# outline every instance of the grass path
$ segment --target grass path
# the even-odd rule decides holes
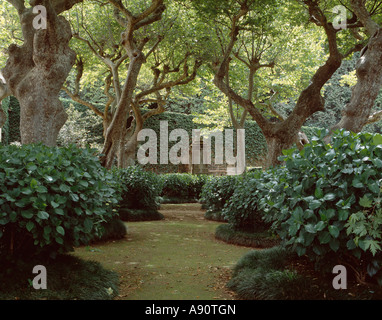
[[[127,222],[128,232],[126,238],[119,241],[113,241],[89,247],[77,248],[74,254],[82,258],[101,262],[106,268],[111,269],[119,273],[121,282],[118,299],[129,300],[193,300],[234,299],[233,295],[224,287],[231,274],[231,269],[242,256],[251,249],[228,244],[214,239],[214,232],[219,223],[210,221],[204,219],[204,213],[199,204],[162,205],[160,212],[165,216],[165,220],[149,222]]]

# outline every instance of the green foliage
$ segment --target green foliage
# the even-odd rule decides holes
[[[147,209],[143,210],[142,209],[138,209],[120,208],[119,213],[119,215],[122,221],[132,222],[141,221],[153,221],[160,220],[164,219],[164,217],[161,213],[156,210],[151,210]]]
[[[86,107],[80,104],[64,98],[59,98],[68,114],[68,119],[62,128],[59,134],[57,144],[64,147],[75,144],[79,147],[84,148],[88,145],[93,148],[100,149],[103,142],[103,129],[102,120]],[[4,137],[3,144],[21,141],[20,128],[20,106],[18,100],[12,96],[3,100],[3,108],[7,108],[8,112],[8,117],[3,136]],[[92,101],[94,105],[95,105],[101,109],[102,106]]]
[[[317,262],[328,262],[331,258],[352,262],[355,256],[356,261],[365,261],[365,266],[354,265],[355,269],[362,275],[373,266],[379,268],[379,262],[373,257],[380,254],[380,221],[378,217],[378,207],[382,177],[382,136],[378,134],[373,135],[368,133],[356,134],[342,130],[335,133],[330,144],[326,144],[322,139],[327,131],[322,132],[300,151],[294,149],[286,150],[282,158],[285,162],[285,167],[277,170],[277,174],[267,185],[269,192],[263,192],[259,204],[260,208],[264,211],[267,221],[273,221],[273,226],[283,240],[285,245],[292,248],[299,256],[306,255]]]
[[[222,211],[224,207],[227,202],[232,196],[234,192],[237,185],[242,178],[241,176],[222,176],[220,177],[214,177],[207,181],[202,190],[200,202],[202,203],[207,210],[207,212],[218,212]]]
[[[104,138],[103,137],[103,127],[101,118],[88,108],[79,104],[63,98],[60,99],[68,115],[68,119],[60,130],[57,141],[57,146],[66,146],[72,144],[76,144],[79,148],[84,148],[88,145],[92,148],[98,149],[101,153]]]
[[[223,241],[227,243],[249,247],[263,248],[267,248],[272,247],[278,244],[279,240],[275,237],[271,235],[268,231],[254,233],[250,232],[245,232],[236,230],[229,224],[220,224],[216,229],[215,234],[215,238]]]
[[[4,104],[7,109],[7,121],[5,125],[4,139],[3,144],[8,144],[14,142],[21,142],[20,129],[20,108],[18,100],[15,97],[11,96],[5,99],[2,103]]]
[[[243,179],[239,180],[232,195],[228,200],[222,211],[223,215],[235,230],[251,232],[261,232],[269,228],[269,223],[265,222],[260,208],[259,207],[259,201],[265,191],[267,193],[266,187],[269,177],[266,175],[262,175],[261,171],[254,171],[256,172],[251,172],[245,175]]]
[[[270,249],[260,250],[255,250],[251,251],[240,259],[234,269],[234,273],[232,278],[227,285],[230,289],[235,291],[241,299],[252,300],[267,300],[280,299],[284,300],[295,299],[301,299],[301,292],[307,291],[311,287],[311,283],[305,279],[294,270],[286,269],[285,265],[292,256],[290,252],[281,247],[275,247]]]
[[[125,169],[113,169],[114,178],[122,188],[122,199],[118,205],[123,208],[149,210],[157,210],[159,207],[158,198],[161,191],[161,182],[157,174],[143,170],[140,166],[131,166]]]
[[[104,241],[116,240],[123,239],[125,236],[127,232],[126,227],[122,220],[120,212],[117,212],[120,214],[109,221],[103,223],[102,226],[103,227],[100,236],[95,238],[94,239],[95,242]]]
[[[178,173],[171,174],[164,174],[160,175],[161,179],[162,190],[161,197],[184,199],[190,201],[198,201],[201,195],[203,187],[209,177],[205,175],[194,175],[186,173],[182,174]]]
[[[2,146],[0,154],[0,256],[23,256],[44,253],[54,254],[70,251],[75,246],[87,243],[102,233],[102,223],[114,218],[113,207],[118,201],[118,189],[109,173],[99,164],[99,160],[92,154],[93,150],[88,149],[82,150],[72,146],[65,148],[52,148],[41,145],[13,146]]]
[[[349,290],[334,290],[332,284],[333,274],[328,274],[327,276],[314,273],[313,266],[308,263],[297,258],[295,253],[281,246],[262,250],[253,250],[244,255],[235,266],[233,275],[227,286],[238,294],[239,299],[250,300],[319,300],[326,299],[330,300],[375,299],[379,299],[381,295],[380,289],[371,291],[368,287],[361,288],[351,281],[348,285],[358,289],[349,294]]]
[[[354,237],[354,244],[366,252],[370,252],[374,256],[381,250],[382,228],[381,230],[382,220],[382,210],[379,197],[372,202],[366,195],[359,200],[359,204],[364,208],[363,210],[352,214],[349,218],[346,226],[347,235],[350,235]]]
[[[155,131],[158,138],[157,147],[158,153],[160,149],[160,121],[168,121],[168,127],[169,133],[175,129],[183,129],[187,131],[190,141],[191,146],[192,131],[195,129],[213,130],[213,127],[207,127],[204,125],[193,121],[196,116],[179,113],[167,112],[151,118],[149,118],[144,124],[144,128],[149,128]],[[245,125],[245,131],[246,161],[247,165],[256,165],[257,162],[263,158],[267,150],[265,138],[256,122],[252,121],[247,121]],[[159,173],[172,172],[178,172],[178,166],[170,163],[166,165],[163,164],[153,165],[148,164],[144,166],[146,169],[153,170]],[[176,142],[169,141],[169,150]],[[214,156],[214,147],[212,147],[212,159]],[[236,135],[234,132],[234,146],[236,139]],[[232,127],[226,127],[223,129],[232,129]]]
[[[9,103],[10,97],[7,97],[1,101],[1,108],[3,111],[6,117],[6,121],[2,128],[1,129],[0,144],[8,145],[9,135],[9,119],[8,115]]]
[[[119,276],[116,272],[105,269],[99,262],[93,261],[86,261],[65,253],[64,255],[59,255],[53,260],[46,260],[41,261],[41,258],[19,261],[16,263],[2,260],[0,267],[0,300],[13,300],[17,299],[24,300],[111,300],[118,295]],[[34,276],[31,272],[36,265],[43,264],[46,268],[48,273],[47,284],[47,289],[43,290],[36,290],[30,284]]]

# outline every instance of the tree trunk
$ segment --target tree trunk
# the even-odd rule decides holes
[[[136,153],[138,144],[137,135],[138,131],[135,132],[129,139],[125,145],[125,151],[123,167],[126,168],[127,166],[131,166],[135,164],[136,162]]]
[[[139,73],[142,66],[145,60],[145,57],[143,53],[137,51],[133,59],[130,61],[128,73],[122,92],[121,98],[118,104],[117,109],[109,126],[106,132],[104,147],[102,153],[104,155],[101,159],[102,165],[107,168],[110,169],[116,161],[119,168],[123,168],[127,161],[126,159],[127,153],[125,149],[127,135],[130,128],[128,121],[132,107],[133,95]]]
[[[32,23],[35,16],[30,8],[19,11],[20,20],[24,36],[24,43],[22,47],[11,45],[8,50],[9,57],[2,73],[11,94],[17,98],[20,104],[20,131],[22,144],[37,143],[42,143],[48,146],[55,146],[58,133],[68,117],[59,99],[59,92],[75,61],[75,52],[69,48],[69,42],[71,38],[71,29],[69,23],[62,17],[57,15],[49,1],[43,1],[48,13],[47,24],[47,29],[34,30]]]
[[[373,107],[382,85],[382,32],[380,28],[370,40],[367,46],[365,47],[357,64],[356,69],[358,81],[352,91],[352,95],[351,100],[343,112],[343,115],[341,119],[336,125],[331,128],[331,133],[338,129],[344,129],[355,132],[360,132],[369,119]],[[329,136],[326,140],[330,140]]]
[[[263,131],[267,144],[268,153],[264,164],[266,168],[273,167],[282,163],[278,159],[278,157],[282,155],[282,151],[291,148],[295,143],[299,149],[303,148],[301,146],[305,143],[304,138],[300,139],[301,132],[299,131],[302,124],[300,125],[302,118],[301,121],[296,121],[294,125],[291,124],[291,121],[286,121],[279,123],[275,124],[267,130],[265,132]]]

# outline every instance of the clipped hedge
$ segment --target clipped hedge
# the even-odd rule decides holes
[[[194,115],[171,112],[165,112],[165,113],[149,118],[144,124],[144,128],[149,128],[155,131],[158,137],[160,137],[160,125],[161,121],[168,121],[168,128],[169,132],[175,129],[182,129],[186,130],[189,136],[191,146],[192,131],[195,129],[202,129],[206,127],[193,121]],[[246,161],[247,165],[255,165],[265,156],[267,148],[265,139],[259,127],[255,121],[248,120],[245,124]],[[143,167],[149,170],[154,170],[159,173],[181,172],[183,170],[182,166],[170,164],[164,164],[152,165],[148,164]],[[169,149],[177,142],[169,141]],[[158,143],[157,150],[160,150],[160,139],[158,139]],[[212,159],[214,156],[214,149],[212,146]],[[234,134],[234,141],[236,141],[236,137]],[[232,129],[232,127],[228,127],[227,129]]]
[[[160,175],[161,185],[161,192],[162,202],[173,202],[177,203],[184,202],[197,202],[201,195],[203,187],[210,177],[206,175],[194,175],[186,173],[175,173],[171,174],[164,174]]]
[[[2,144],[6,145],[10,142],[8,142],[9,138],[9,118],[8,111],[9,107],[10,97],[7,97],[0,102],[1,109],[4,113],[5,114],[6,120],[2,128],[1,129],[0,144]]]
[[[14,96],[10,96],[2,101],[3,109],[6,112],[7,118],[6,122],[3,128],[2,139],[2,144],[6,145],[13,142],[21,142],[20,127],[19,129],[20,123],[20,108],[18,100]]]
[[[341,263],[352,266],[358,279],[372,278],[382,285],[382,256],[381,251],[382,229],[381,189],[382,181],[382,135],[378,134],[361,133],[357,134],[341,130],[333,135],[331,144],[327,144],[322,140],[328,132],[322,131],[301,151],[294,149],[284,151],[285,167],[277,170],[277,175],[264,186],[269,192],[263,192],[258,204],[269,222],[273,222],[273,229],[278,233],[286,247],[291,248],[300,256],[306,255],[323,268],[327,267],[329,272],[335,264]]]
[[[140,166],[131,166],[124,169],[113,169],[113,175],[120,185],[122,189],[121,195],[122,199],[119,203],[119,207],[140,210],[157,210],[159,206],[158,198],[161,191],[161,182],[157,174],[143,170]]]
[[[54,148],[34,144],[19,146],[2,146],[0,152],[0,256],[11,257],[23,257],[43,253],[55,254],[70,251],[76,246],[87,243],[102,233],[102,224],[114,218],[113,206],[119,201],[119,189],[113,180],[113,176],[101,167],[98,158],[93,155],[90,149],[81,150],[73,146],[65,148]]]

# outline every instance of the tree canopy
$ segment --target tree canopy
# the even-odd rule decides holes
[[[367,90],[358,69],[360,58],[365,57],[377,65],[379,57],[377,36],[382,17],[382,2],[377,0],[319,0],[265,0],[261,1],[239,0],[150,0],[48,0],[40,1],[6,0],[0,5],[0,44],[2,52],[0,58],[6,95],[14,95],[20,101],[22,120],[21,130],[22,142],[36,141],[38,135],[27,125],[28,119],[36,128],[39,117],[61,113],[58,97],[66,97],[89,108],[103,123],[104,134],[103,163],[107,168],[115,164],[122,167],[134,162],[137,135],[146,119],[169,110],[193,115],[200,124],[221,128],[228,124],[241,129],[248,118],[258,123],[266,138],[270,152],[268,165],[274,165],[281,150],[299,141],[297,135],[302,125],[344,127],[358,131],[365,127],[378,132],[380,77],[367,63],[365,72],[376,76],[367,83],[373,83],[373,94],[362,103],[363,116],[359,121],[349,115],[352,104]],[[26,12],[33,18],[32,8],[37,5],[47,5],[49,14],[58,16],[57,21],[45,30],[34,30],[26,18]],[[32,93],[21,90],[22,79],[32,78],[32,71],[40,73],[39,97],[31,100]],[[54,140],[66,118],[63,114],[61,120],[45,120]],[[45,101],[52,100],[47,106],[31,110],[40,100],[43,83],[49,83],[51,88],[45,92]],[[44,56],[51,53],[51,66],[38,61],[38,50],[45,50]],[[61,64],[59,77],[42,70]],[[14,48],[23,48],[24,61],[18,60],[20,53]],[[41,80],[44,73],[56,81]],[[59,34],[70,27],[71,35]],[[64,68],[62,58],[66,53],[68,59]],[[53,44],[45,48],[48,37]],[[59,37],[64,37],[68,43],[60,42]],[[341,119],[343,110],[348,120]],[[58,21],[64,26],[56,30]],[[44,143],[54,144],[52,138]],[[352,94],[352,86],[358,93]]]

